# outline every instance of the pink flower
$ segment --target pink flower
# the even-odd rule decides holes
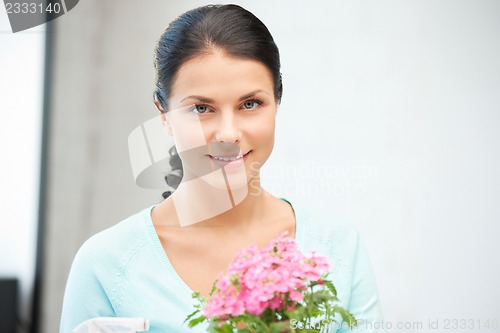
[[[310,282],[321,281],[322,276],[328,272],[329,266],[327,259],[314,253],[308,257],[304,256],[298,249],[297,244],[294,239],[287,237],[285,232],[273,239],[267,246],[260,250],[254,245],[240,251],[231,262],[227,270],[219,275],[214,293],[203,310],[203,314],[208,318],[218,317],[222,318],[235,317],[246,313],[254,315],[261,315],[266,309],[277,310],[294,309],[296,303],[303,301],[306,287]]]

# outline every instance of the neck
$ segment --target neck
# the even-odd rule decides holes
[[[260,185],[260,177],[253,177],[249,183],[245,181],[243,186],[230,188],[216,187],[208,181],[201,178],[181,183],[175,192],[171,196],[178,220],[180,226],[200,227],[237,228],[247,227],[261,220],[265,214],[266,204],[265,197],[267,193]]]

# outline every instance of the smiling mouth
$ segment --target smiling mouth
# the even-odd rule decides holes
[[[217,156],[207,155],[211,158],[215,160],[227,162],[230,162],[235,161],[241,159],[247,155],[250,151],[242,155],[240,154],[236,156]]]

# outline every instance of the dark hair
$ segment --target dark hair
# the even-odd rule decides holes
[[[155,66],[157,73],[156,87],[154,95],[164,110],[168,113],[168,103],[173,81],[180,67],[186,62],[200,55],[210,53],[215,50],[219,50],[233,57],[255,60],[260,62],[268,68],[273,78],[275,99],[280,103],[282,95],[282,79],[280,69],[280,63],[279,50],[266,26],[256,17],[252,13],[237,5],[230,4],[228,5],[208,5],[188,11],[172,21],[160,38],[155,49]],[[182,170],[180,159],[174,148],[171,152],[171,164],[179,165]],[[163,194],[165,199],[172,193],[168,191]],[[172,184],[168,184],[172,187],[177,188]]]

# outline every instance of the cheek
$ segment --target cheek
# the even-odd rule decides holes
[[[181,119],[181,117],[172,117],[172,128],[174,140],[178,151],[179,152],[197,148],[204,146],[207,144],[205,137],[204,131],[199,121],[190,121],[185,119]]]
[[[250,133],[251,137],[251,141],[252,146],[256,149],[261,148],[267,148],[272,150],[274,144],[275,128],[275,117],[270,117],[255,124],[254,123],[248,133]]]

